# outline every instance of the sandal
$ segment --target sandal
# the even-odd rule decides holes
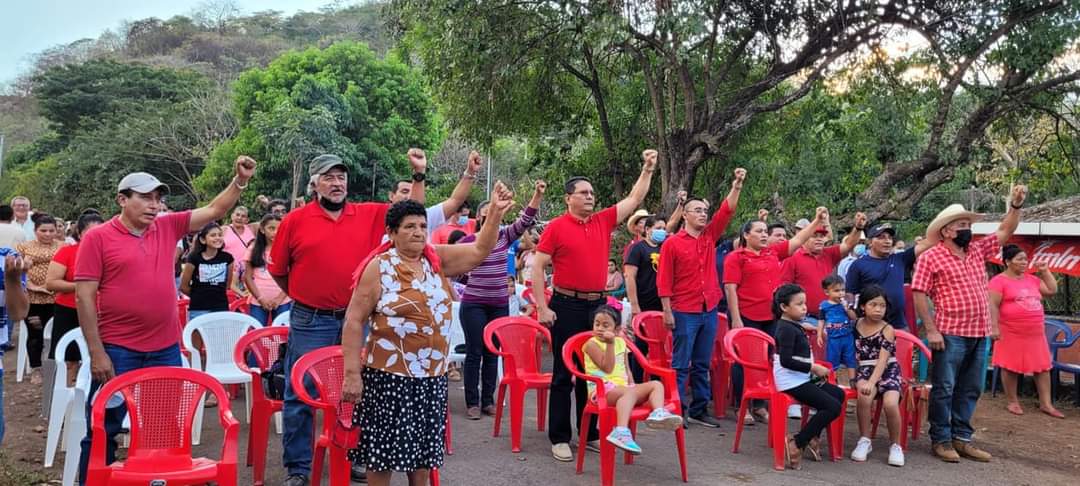
[[[785,456],[792,470],[801,470],[801,459],[803,452],[803,450],[797,447],[793,437],[786,437],[785,446]]]
[[[809,453],[812,460],[816,462],[821,462],[822,460],[820,452],[820,438],[812,438],[809,443],[805,449]]]
[[[1012,402],[1007,405],[1006,408],[1007,411],[1015,415],[1023,415],[1024,412],[1020,404],[1016,402]]]
[[[1061,419],[1065,419],[1066,417],[1064,414],[1055,408],[1052,407],[1048,410],[1040,407],[1040,411],[1045,414],[1055,418]]]
[[[768,424],[769,418],[769,414],[766,408],[759,408],[751,411],[751,414],[756,421],[764,424]]]
[[[218,401],[215,395],[209,393],[204,402],[204,408],[213,408],[218,405]]]

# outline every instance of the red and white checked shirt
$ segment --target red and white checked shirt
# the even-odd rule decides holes
[[[941,334],[964,337],[984,337],[990,334],[990,320],[988,296],[988,275],[986,269],[986,261],[1000,251],[1000,245],[996,235],[992,234],[973,241],[969,246],[964,258],[955,255],[944,243],[940,243],[921,254],[916,263],[911,290],[926,293],[934,303],[935,322]]]

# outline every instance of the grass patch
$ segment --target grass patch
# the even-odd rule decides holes
[[[43,484],[48,484],[48,477],[42,473],[34,470],[28,466],[17,461],[0,451],[0,486],[25,486]]]

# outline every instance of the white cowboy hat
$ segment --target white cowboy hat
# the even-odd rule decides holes
[[[639,209],[629,217],[627,221],[627,228],[633,227],[639,219],[650,216],[650,214],[647,210],[643,209]]]
[[[937,244],[941,239],[941,229],[953,221],[960,219],[969,219],[974,222],[982,218],[984,214],[968,211],[960,204],[952,204],[940,212],[932,221],[926,230],[925,239],[932,245]]]

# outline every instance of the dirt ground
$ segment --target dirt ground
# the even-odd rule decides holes
[[[803,484],[865,484],[865,477],[875,477],[874,484],[910,484],[921,480],[930,484],[1027,484],[1038,485],[1075,484],[1080,471],[1080,412],[1064,389],[1056,404],[1067,416],[1066,420],[1053,419],[1038,412],[1036,399],[1029,395],[1021,399],[1027,413],[1022,418],[1007,413],[1001,393],[995,399],[987,393],[980,402],[976,418],[977,442],[996,456],[993,465],[979,465],[966,461],[959,465],[946,465],[930,457],[925,434],[909,448],[907,467],[900,469],[883,465],[888,446],[884,426],[878,433],[870,464],[857,464],[850,461],[804,466],[803,471],[772,472],[764,437],[765,427],[748,427],[740,454],[729,453],[735,425],[729,419],[719,431],[692,427],[687,436],[692,484],[790,484],[796,480]],[[530,394],[526,409],[525,452],[510,454],[506,428],[500,438],[492,438],[490,419],[472,423],[463,418],[461,383],[451,383],[455,455],[447,457],[443,484],[535,484],[547,486],[554,484],[595,484],[600,481],[596,457],[587,459],[585,475],[575,477],[571,466],[550,460],[546,434],[534,430],[535,403]],[[8,430],[0,454],[0,486],[24,486],[59,483],[63,465],[63,452],[58,453],[55,466],[46,470],[42,466],[47,422],[41,416],[41,390],[27,381],[15,383],[15,352],[4,356],[4,406]],[[646,434],[638,438],[649,453],[634,466],[617,465],[617,476],[622,484],[678,484],[677,470],[671,439],[666,435]],[[280,435],[272,435],[269,443],[267,485],[279,484],[283,480],[280,459]],[[196,454],[218,457],[221,434],[208,412],[202,446],[196,447]],[[848,415],[845,442],[848,455],[857,437],[854,415]],[[240,485],[251,484],[250,468],[241,467]],[[247,424],[242,424],[240,458],[246,451]],[[233,409],[239,411],[243,406],[242,398],[233,402]],[[394,484],[404,484],[403,478],[397,478]]]

